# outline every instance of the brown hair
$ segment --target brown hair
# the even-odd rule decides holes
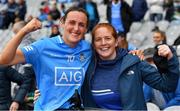
[[[76,7],[72,6],[74,7],[71,7],[66,11],[64,16],[60,19],[60,22],[65,22],[68,14],[69,13],[73,11],[76,11],[81,12],[85,14],[87,18],[87,28],[89,24],[89,16],[87,12],[82,8]]]
[[[128,49],[128,42],[126,38],[126,34],[122,32],[118,32],[118,38],[122,40],[120,41],[118,41],[118,47],[121,48]]]
[[[96,25],[93,29],[91,35],[92,33],[92,44],[94,45],[95,31],[100,28],[103,27],[107,28],[111,33],[114,38],[115,38],[116,41],[118,37],[117,34],[117,33],[115,29],[111,24],[107,23],[100,23]]]
[[[166,39],[166,35],[165,32],[164,32],[160,30],[154,30],[154,33],[159,33],[163,39],[163,43],[167,43]]]

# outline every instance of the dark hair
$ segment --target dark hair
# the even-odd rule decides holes
[[[55,28],[53,27],[59,28],[59,26],[55,24],[54,24],[50,27]]]
[[[144,50],[144,55],[145,59],[152,58],[153,58],[153,57],[155,53],[155,49],[153,48],[148,48]]]
[[[77,7],[73,6],[74,7],[71,7],[66,11],[64,15],[61,19],[62,20],[64,21],[62,22],[66,21],[66,20],[68,13],[73,12],[71,11],[76,11],[81,12],[85,14],[87,18],[87,28],[89,24],[89,16],[87,12],[82,8]]]
[[[122,37],[126,38],[126,34],[123,32],[117,32],[118,37]]]

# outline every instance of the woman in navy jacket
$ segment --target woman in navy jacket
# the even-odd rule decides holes
[[[179,63],[177,57],[173,55],[170,49],[167,45],[162,45],[158,47],[158,52],[159,56],[167,57],[168,63],[168,70],[165,74],[161,75],[158,70],[146,62],[141,60],[136,56],[128,54],[126,50],[117,48],[118,45],[117,40],[117,34],[114,28],[110,24],[106,23],[101,23],[96,25],[92,32],[92,43],[95,50],[94,57],[92,60],[86,75],[84,83],[82,87],[82,98],[85,109],[92,108],[96,108],[116,110],[147,110],[145,100],[143,94],[143,89],[142,87],[144,82],[150,86],[159,90],[166,92],[171,92],[175,90],[178,82],[179,72]]]

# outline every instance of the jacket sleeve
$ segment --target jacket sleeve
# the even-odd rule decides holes
[[[33,76],[32,72],[30,71],[28,72],[27,70],[27,73],[22,75],[22,74],[19,73],[19,72],[12,68],[9,68],[8,72],[8,76],[11,80],[11,81],[16,83],[20,86],[16,94],[15,95],[14,99],[12,100],[17,102],[19,103],[23,103],[25,97],[31,86],[31,84]]]
[[[179,78],[178,85],[174,94],[174,97],[166,104],[165,108],[168,107],[178,105],[180,105],[180,80]]]
[[[144,83],[143,86],[143,91],[145,99],[146,102],[150,102],[153,95],[152,94],[152,88],[147,85]]]
[[[146,62],[144,62],[144,61],[139,64],[141,64],[140,68],[142,76],[143,81],[148,85],[151,86],[151,87],[164,92],[172,92],[176,90],[177,82],[178,84],[179,72],[179,64],[178,60],[176,56],[174,56],[169,60],[168,61],[168,68],[167,72],[163,73],[165,74],[160,74],[157,69],[150,65]]]
[[[20,73],[15,69],[11,67],[8,67],[6,71],[7,71],[6,74],[7,72],[7,76],[9,79],[10,80],[13,82],[17,83],[19,85],[23,83],[23,79],[24,79],[21,73]]]

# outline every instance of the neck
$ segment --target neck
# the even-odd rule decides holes
[[[99,57],[103,60],[114,60],[116,58],[117,54],[116,50],[111,57],[106,57],[108,58],[104,57]]]
[[[66,44],[70,47],[72,48],[76,47],[77,43],[74,43],[67,41],[68,40],[64,38],[64,35],[62,38],[65,43]]]

